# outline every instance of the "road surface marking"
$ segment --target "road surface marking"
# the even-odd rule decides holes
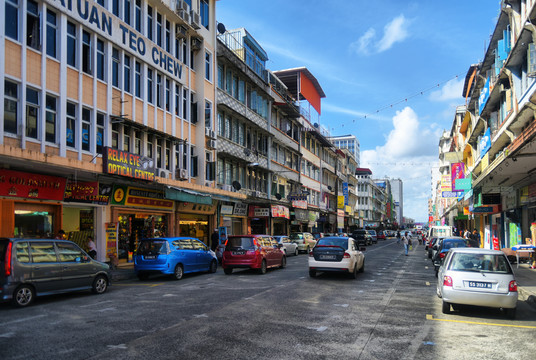
[[[425,282],[426,286],[430,286],[430,282]]]
[[[115,282],[113,286],[139,286],[154,287],[159,286],[164,284],[165,283],[149,284],[151,283],[144,284],[146,283],[139,283],[121,284],[117,284]]]
[[[427,314],[426,317],[427,320],[441,321],[448,322],[462,323],[480,325],[494,326],[509,327],[519,328],[536,329],[536,326],[528,326],[518,325],[502,324],[492,323],[478,322],[464,321],[460,320],[442,319],[437,319],[433,318],[433,315]]]

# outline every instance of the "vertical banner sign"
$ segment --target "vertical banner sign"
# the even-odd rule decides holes
[[[348,184],[347,182],[343,182],[342,184],[342,188],[344,199],[344,204],[345,206],[349,205],[349,195]]]
[[[465,178],[464,173],[464,163],[452,163],[451,166],[451,181],[452,191],[455,192],[460,191],[464,191],[461,189],[457,189],[455,185],[456,180]]]
[[[117,245],[118,223],[112,223],[107,223],[106,226],[106,256],[109,257],[111,256],[109,255],[113,255],[117,256],[118,254]]]
[[[227,228],[228,227],[222,226],[218,228],[219,238],[219,243],[221,244],[225,244],[227,240]]]

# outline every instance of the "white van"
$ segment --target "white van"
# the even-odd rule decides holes
[[[452,226],[431,226],[429,229],[427,238],[430,239],[434,237],[438,237],[442,238],[449,237],[453,235],[453,231]]]

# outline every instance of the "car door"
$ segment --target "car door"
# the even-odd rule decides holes
[[[30,241],[30,251],[32,263],[31,270],[31,281],[34,285],[37,293],[39,294],[57,291],[62,288],[62,269],[57,257],[54,241]]]
[[[195,252],[196,260],[196,271],[207,271],[209,268],[212,260],[212,256],[208,249],[208,247],[202,242],[197,239],[191,239],[192,244]]]
[[[281,241],[286,250],[286,253],[287,255],[294,254],[297,246],[297,244],[291,242],[289,238],[287,236],[283,236],[281,239]]]
[[[95,270],[88,255],[74,243],[60,242],[55,242],[56,245],[58,256],[62,271],[62,287],[66,289],[73,289],[91,286]]]
[[[198,266],[197,261],[197,252],[194,248],[194,244],[192,242],[193,239],[186,238],[188,239],[179,239],[178,242],[179,247],[178,254],[178,261],[182,263],[184,271],[187,272],[197,271]]]

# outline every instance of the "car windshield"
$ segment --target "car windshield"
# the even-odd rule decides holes
[[[501,254],[476,254],[454,253],[450,262],[449,270],[460,271],[468,271],[489,272],[496,273],[511,274],[512,270],[505,256]]]
[[[291,233],[289,237],[290,239],[294,240],[299,239],[303,239],[303,234],[299,233]]]
[[[453,248],[466,247],[466,243],[463,241],[444,241],[442,247],[442,249],[449,249]]]
[[[348,247],[348,240],[344,238],[322,238],[320,239],[319,239],[316,246],[319,247],[340,247],[347,251]]]
[[[255,247],[254,242],[254,238],[250,237],[229,237],[229,238],[226,245],[226,249],[238,249],[236,248],[245,249],[254,249]]]
[[[376,235],[376,232],[373,230],[368,230],[371,235]]]
[[[156,240],[150,239],[152,240],[144,240],[140,241],[139,246],[138,244],[137,254],[142,255],[149,255],[166,254],[167,252],[166,240],[160,240],[154,239]]]

